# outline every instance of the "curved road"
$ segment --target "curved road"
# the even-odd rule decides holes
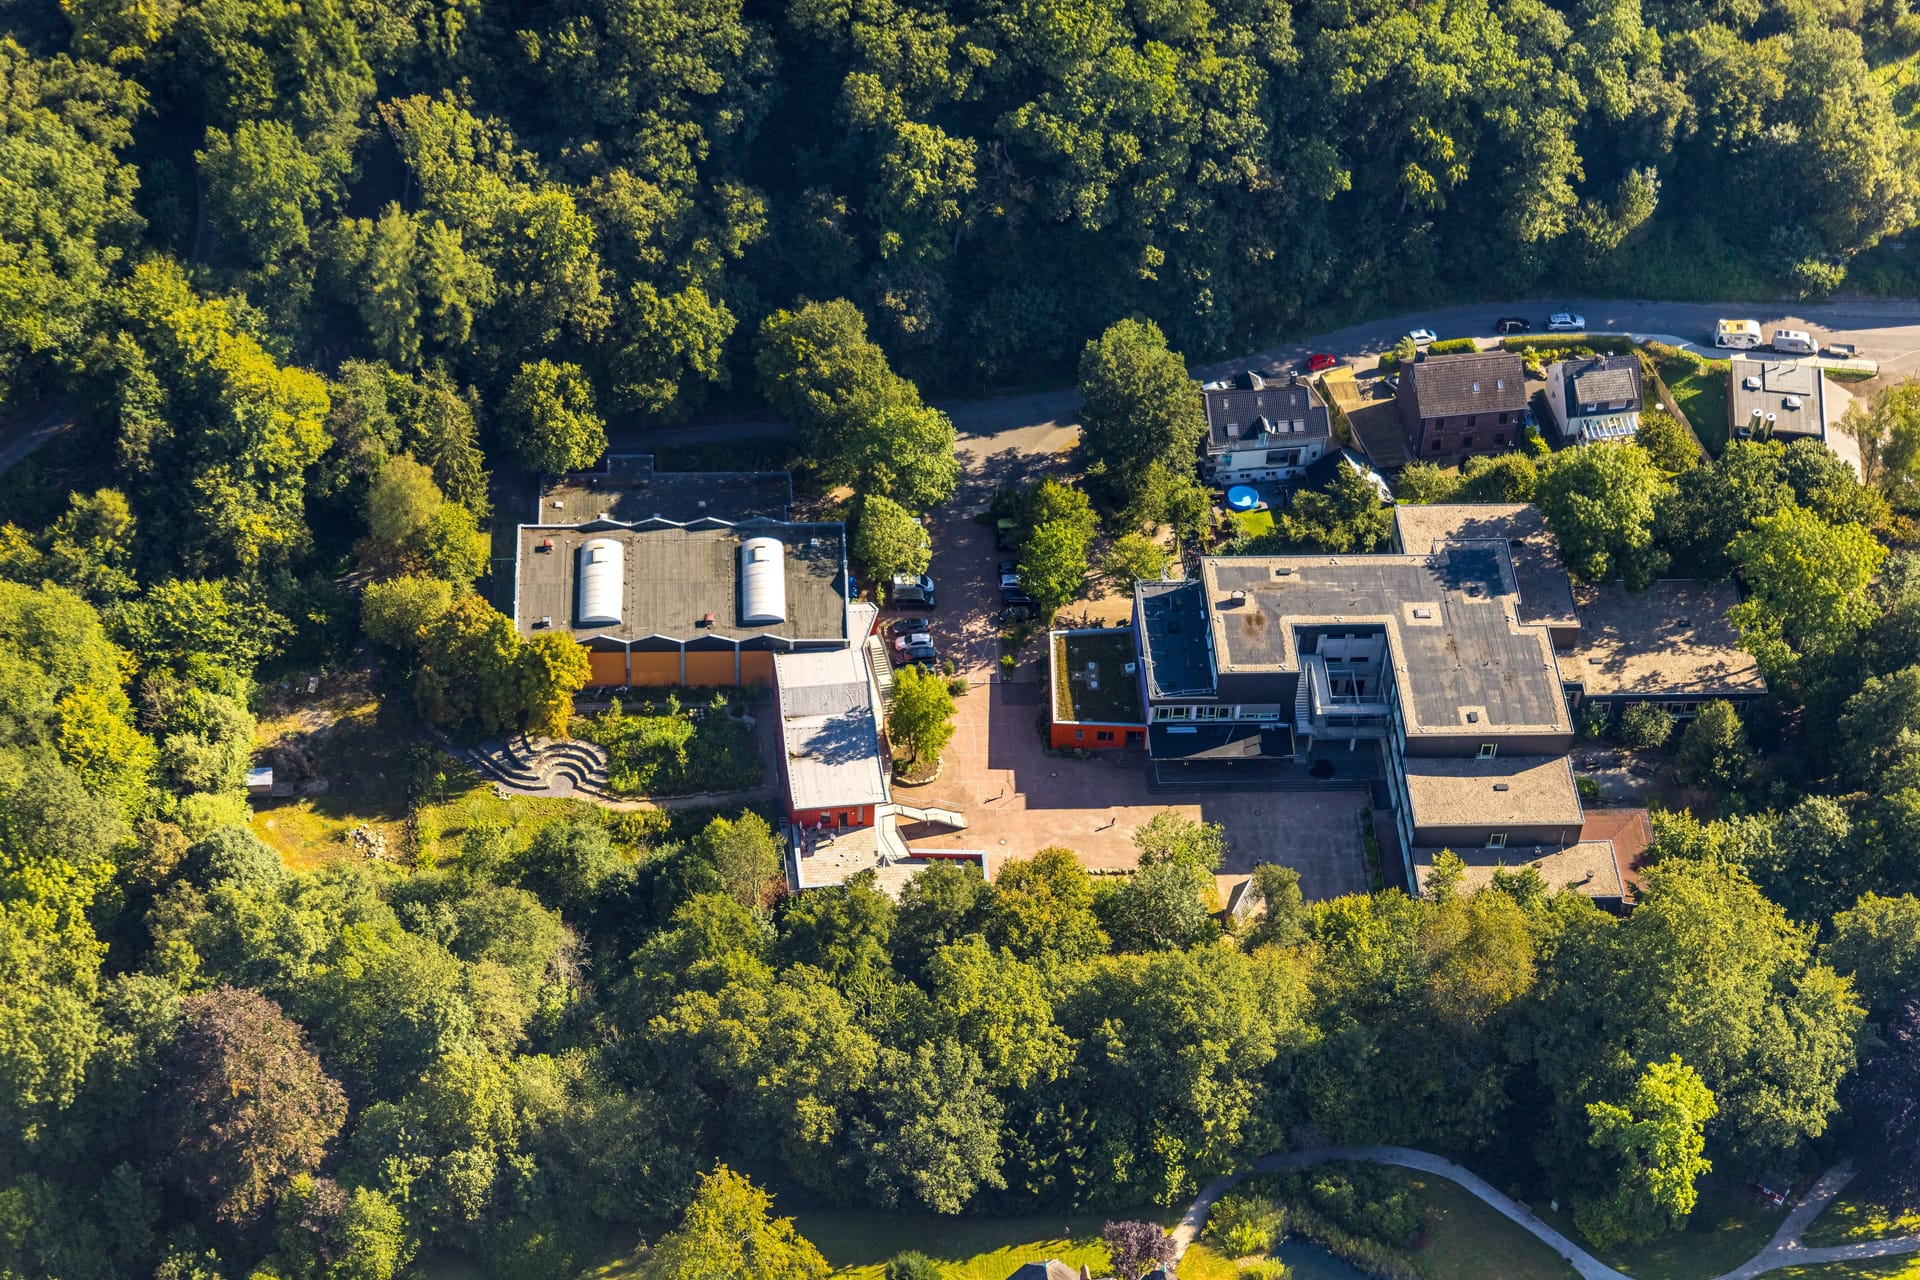
[[[1523,1206],[1459,1164],[1432,1153],[1396,1146],[1327,1146],[1261,1157],[1247,1170],[1208,1183],[1171,1233],[1182,1253],[1198,1236],[1215,1201],[1250,1173],[1276,1172],[1332,1160],[1349,1160],[1404,1167],[1444,1177],[1456,1183],[1553,1249],[1585,1280],[1635,1280],[1600,1261]],[[1852,1178],[1853,1170],[1842,1164],[1827,1171],[1796,1204],[1767,1245],[1748,1262],[1712,1280],[1749,1280],[1782,1267],[1812,1265],[1920,1252],[1920,1234],[1827,1247],[1809,1247],[1801,1244],[1800,1235]]]
[[[1191,369],[1195,377],[1208,381],[1243,369],[1293,365],[1314,352],[1328,352],[1346,361],[1387,352],[1412,327],[1432,328],[1440,338],[1490,335],[1499,316],[1525,316],[1540,333],[1552,311],[1568,310],[1584,316],[1591,331],[1677,335],[1707,344],[1717,318],[1755,318],[1764,328],[1787,327],[1808,329],[1820,343],[1848,342],[1881,365],[1882,375],[1892,379],[1920,375],[1920,301],[1850,300],[1819,303],[1758,302],[1708,303],[1553,298],[1435,308],[1365,322]],[[1077,393],[1065,389],[982,399],[937,402],[956,423],[971,473],[1009,469],[1001,466],[1070,448],[1076,439]],[[709,442],[721,438],[768,438],[791,430],[785,422],[763,420],[618,433],[613,440],[617,451],[640,451],[668,445]]]

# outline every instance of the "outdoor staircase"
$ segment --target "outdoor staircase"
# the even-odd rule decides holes
[[[884,639],[878,635],[868,635],[865,644],[867,662],[880,694],[882,716],[891,708],[895,677]]]
[[[501,743],[484,745],[465,752],[466,759],[483,775],[511,790],[542,795],[563,795],[576,792],[605,797],[608,793],[608,758],[605,749],[593,743],[564,739],[533,738],[519,733]]]
[[[1303,659],[1296,687],[1295,710],[1295,732],[1297,737],[1310,739],[1313,733],[1312,716],[1311,682],[1307,659]]]
[[[967,828],[969,824],[965,815],[956,810],[937,806],[915,806],[894,801],[889,807],[899,820],[940,824],[956,830]]]

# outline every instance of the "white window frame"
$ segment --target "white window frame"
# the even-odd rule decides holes
[[[1498,743],[1482,743],[1479,747],[1477,758],[1482,760],[1495,759],[1497,755]]]

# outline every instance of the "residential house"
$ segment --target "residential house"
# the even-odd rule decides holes
[[[1731,438],[1788,439],[1805,437],[1828,440],[1829,406],[1824,372],[1816,362],[1805,360],[1759,359],[1738,353],[1730,359],[1729,388],[1729,430]]]
[[[1523,429],[1528,399],[1521,357],[1506,350],[1440,355],[1423,355],[1402,366],[1397,398],[1410,457],[1421,459],[1499,452],[1518,443]]]
[[[1206,464],[1213,483],[1222,487],[1236,484],[1295,480],[1329,449],[1332,436],[1329,411],[1309,382],[1293,374],[1272,380],[1246,370],[1224,385],[1202,389],[1208,432],[1205,444]]]
[[[1022,1265],[1010,1276],[1008,1280],[1089,1280],[1090,1272],[1086,1266],[1075,1268],[1055,1259],[1042,1262],[1030,1262]]]
[[[1643,372],[1637,354],[1590,355],[1556,362],[1546,370],[1546,397],[1553,423],[1563,439],[1574,444],[1628,438],[1636,434],[1643,405]]]

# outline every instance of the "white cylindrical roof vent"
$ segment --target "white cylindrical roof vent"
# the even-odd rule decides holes
[[[763,536],[746,539],[740,548],[740,563],[743,623],[750,625],[779,623],[787,620],[787,608],[784,569],[784,544],[777,538]]]
[[[624,551],[622,542],[609,538],[594,538],[583,543],[579,549],[576,625],[586,627],[619,625],[622,618],[624,583],[623,567]]]

